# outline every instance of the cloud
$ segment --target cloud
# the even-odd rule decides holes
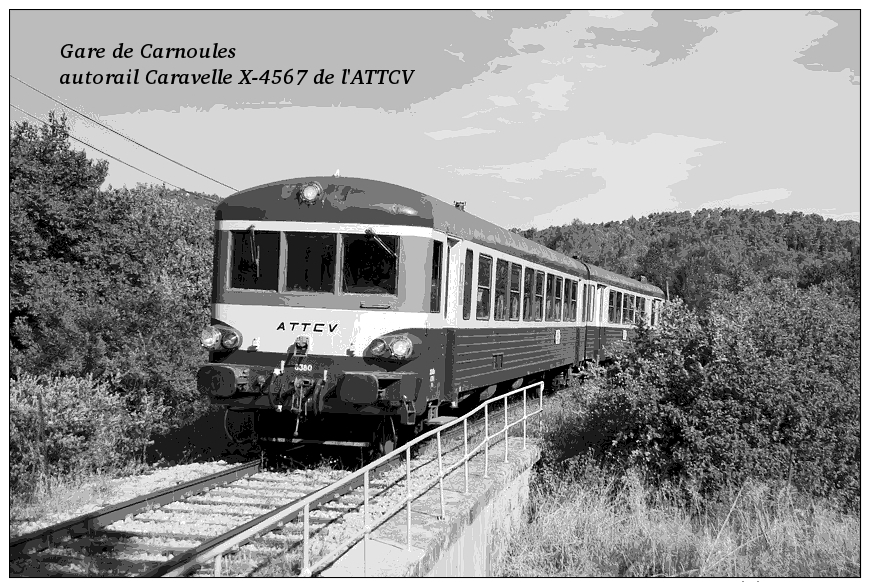
[[[795,62],[802,64],[809,70],[837,72],[848,69],[851,75],[851,83],[860,85],[860,10],[825,10],[820,12],[813,12],[809,16],[819,15],[834,22],[829,30],[811,44]]]
[[[538,104],[540,108],[551,110],[567,110],[568,99],[564,96],[572,89],[574,83],[565,80],[564,76],[559,75],[543,83],[535,83],[528,85],[527,89],[533,92],[533,95],[526,98]]]
[[[758,191],[734,196],[726,199],[707,202],[701,206],[706,208],[719,207],[744,208],[771,204],[776,201],[785,199],[791,196],[792,192],[784,188],[777,188]]]
[[[506,107],[510,106],[517,105],[517,103],[513,97],[509,97],[499,96],[489,96],[488,99],[492,101],[496,105],[500,107]]]
[[[456,56],[459,60],[463,62],[465,61],[464,57],[464,53],[460,52],[452,52],[446,49],[444,49],[444,51],[451,55]]]
[[[590,27],[586,30],[594,35],[595,42],[580,41],[577,48],[603,45],[625,47],[629,48],[633,51],[638,49],[658,53],[656,58],[649,66],[655,66],[674,60],[684,59],[694,51],[696,46],[706,37],[716,33],[714,26],[701,24],[697,21],[719,15],[725,11],[707,10],[661,10],[653,12],[652,17],[654,21],[653,26],[646,27],[641,30],[633,29],[622,31],[607,27]]]
[[[543,158],[526,162],[475,169],[458,169],[457,173],[464,175],[490,176],[514,183],[532,182],[547,178],[550,173],[558,175],[559,181],[547,180],[547,184],[557,183],[559,187],[543,189],[547,194],[546,198],[537,200],[541,207],[553,209],[534,218],[534,225],[565,224],[575,217],[587,222],[601,221],[622,218],[629,214],[639,216],[676,207],[677,201],[672,197],[671,186],[687,179],[692,168],[689,159],[700,156],[699,149],[719,144],[713,140],[683,136],[653,134],[636,142],[624,143],[609,140],[602,134],[563,143],[553,152]],[[578,186],[585,185],[585,190]]]
[[[495,133],[495,130],[491,130],[469,127],[461,130],[443,130],[432,132],[425,132],[425,134],[433,139],[438,140],[460,137],[464,137],[481,134]]]

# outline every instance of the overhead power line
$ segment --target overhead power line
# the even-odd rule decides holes
[[[28,87],[38,93],[46,97],[81,116],[142,148],[196,174],[214,182],[238,193],[237,189],[185,165],[156,151],[125,135],[105,124],[70,106],[49,95],[18,78],[10,74],[11,78]]]
[[[76,137],[70,132],[67,131],[69,137],[74,140],[112,159],[133,169],[182,191],[189,195],[205,200],[213,204],[218,203],[214,200],[189,191],[161,178],[149,173],[110,154],[94,146],[87,142]],[[31,114],[14,104],[10,104],[10,106],[38,122],[44,125],[49,125],[46,121],[42,120]]]

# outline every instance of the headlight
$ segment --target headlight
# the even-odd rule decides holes
[[[382,356],[388,351],[386,343],[381,339],[375,339],[370,348],[370,352],[375,356]]]
[[[301,200],[309,204],[314,204],[322,192],[321,186],[317,182],[313,182],[306,185],[299,194]]]
[[[413,345],[410,339],[406,337],[398,337],[391,342],[390,346],[393,356],[399,359],[405,359],[412,353]]]
[[[221,331],[212,326],[205,327],[201,333],[201,344],[203,348],[211,350],[219,346],[221,341]]]
[[[231,330],[224,331],[221,343],[224,348],[231,349],[238,347],[241,341],[239,334]]]

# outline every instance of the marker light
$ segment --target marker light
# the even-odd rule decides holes
[[[310,205],[314,203],[318,198],[322,192],[322,189],[318,183],[313,182],[303,187],[300,193],[300,199]]]
[[[222,339],[221,343],[224,348],[231,349],[238,347],[241,341],[239,334],[230,330],[226,330],[222,335]]]
[[[211,350],[220,345],[221,337],[221,332],[216,328],[212,326],[206,326],[201,333],[201,344],[203,348]]]
[[[388,350],[387,344],[381,339],[377,338],[372,344],[370,348],[370,352],[375,356],[381,356],[385,354]]]

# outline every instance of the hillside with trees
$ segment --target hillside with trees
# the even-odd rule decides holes
[[[836,221],[811,214],[713,208],[690,212],[670,212],[600,224],[585,224],[576,219],[568,225],[516,232],[562,253],[635,278],[644,276],[674,297],[680,297],[691,307],[705,307],[718,289],[735,293],[754,283],[780,279],[794,282],[800,289],[823,283],[841,286],[844,293],[857,302],[860,297],[860,225],[854,221]]]

